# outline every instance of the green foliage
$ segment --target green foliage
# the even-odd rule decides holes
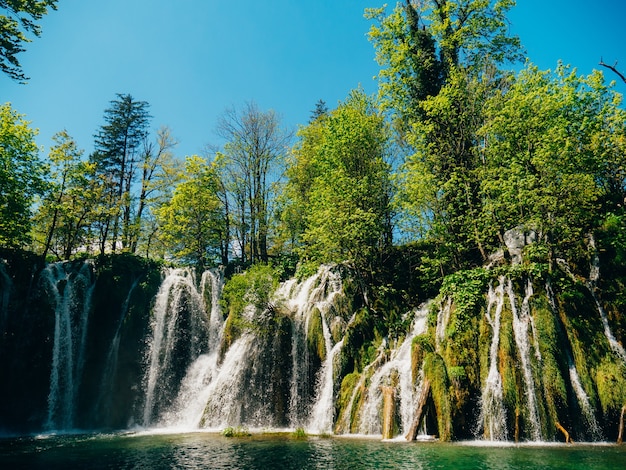
[[[299,232],[293,235],[301,245],[298,251],[304,263],[340,263],[348,260],[353,262],[358,269],[368,273],[373,271],[373,264],[381,248],[390,242],[390,221],[389,202],[390,194],[389,167],[385,160],[387,153],[387,132],[383,117],[376,112],[371,99],[359,90],[351,93],[347,100],[331,113],[313,122],[310,127],[301,131],[301,142],[294,152],[295,158],[288,171],[290,181],[287,191],[296,196],[285,212],[290,218],[292,224]]]
[[[316,355],[321,361],[325,360],[327,352],[325,346],[325,341],[323,333],[321,313],[317,307],[311,314],[309,318],[306,339],[307,337],[307,344],[310,352]]]
[[[623,364],[619,365],[607,355],[600,364],[596,372],[596,384],[598,392],[598,396],[604,413],[615,412],[620,410],[626,403],[626,372]]]
[[[36,23],[47,14],[49,9],[56,10],[57,0],[28,0],[9,1],[3,0],[0,4],[4,14],[0,15],[0,70],[14,80],[24,83],[27,79],[16,56],[25,49],[23,44],[31,41],[27,34],[32,34],[38,38],[41,33],[41,26]]]
[[[133,226],[133,214],[137,200],[135,192],[139,174],[137,160],[148,135],[148,128],[151,117],[148,110],[149,106],[148,102],[135,100],[130,94],[118,94],[104,113],[105,124],[100,127],[95,136],[95,151],[90,157],[90,162],[94,164],[97,179],[102,186],[99,204],[96,208],[98,214],[95,225],[99,234],[100,250],[103,254],[109,245],[111,251],[116,251],[120,241],[123,249],[130,251],[136,239],[136,231]]]
[[[237,427],[228,427],[222,430],[221,435],[225,437],[232,438],[248,437],[252,435],[246,428],[239,426]]]
[[[444,360],[437,353],[430,353],[425,356],[424,363],[424,377],[429,380],[431,385],[431,394],[436,410],[439,435],[439,439],[443,441],[448,441],[452,439],[453,435],[451,420],[452,420],[452,409],[450,397],[448,374]]]
[[[50,169],[46,191],[41,200],[34,220],[35,224],[33,232],[36,249],[45,256],[51,251],[54,255],[54,260],[69,260],[79,246],[88,244],[89,226],[93,219],[94,209],[97,205],[100,194],[98,186],[94,183],[95,165],[81,159],[83,151],[78,149],[75,142],[65,130],[52,137],[55,144],[51,149],[49,155]]]
[[[533,228],[542,235],[552,261],[556,256],[574,260],[585,255],[584,237],[598,222],[601,201],[610,199],[609,194],[623,193],[624,156],[623,143],[626,132],[626,112],[618,107],[618,98],[603,82],[602,74],[598,72],[583,78],[560,64],[555,73],[541,71],[529,64],[511,84],[507,91],[495,94],[486,104],[486,123],[479,133],[491,143],[485,150],[487,166],[480,188],[485,197],[485,217],[501,230],[520,224]],[[545,253],[530,253],[545,258]]]
[[[419,375],[419,371],[422,366],[426,354],[434,352],[435,349],[433,343],[431,335],[427,334],[422,334],[414,337],[412,341],[411,350],[411,359],[412,379],[415,383]]]
[[[267,310],[272,314],[276,307],[270,303],[270,296],[276,289],[278,285],[278,278],[276,273],[270,265],[264,264],[256,264],[243,273],[234,275],[225,283],[220,301],[221,309],[227,316],[224,332],[224,347],[228,347],[246,330],[251,330],[261,334],[265,333],[268,325],[263,325],[263,320],[272,320],[272,315],[262,318],[256,318],[257,313]],[[247,312],[248,307],[251,311]]]
[[[441,292],[441,296],[451,296],[454,302],[453,331],[461,331],[465,330],[470,319],[474,317],[479,308],[484,301],[484,295],[489,281],[494,274],[485,268],[476,268],[475,269],[460,271],[445,277],[442,285]]]
[[[160,207],[156,213],[162,232],[162,238],[168,247],[171,255],[181,263],[194,265],[203,270],[222,261],[222,244],[226,235],[225,218],[222,204],[218,195],[220,188],[216,166],[197,156],[187,157],[183,178],[174,189],[171,199]]]
[[[17,248],[22,247],[30,241],[31,209],[35,196],[42,193],[45,187],[44,178],[46,167],[40,161],[38,155],[39,149],[34,141],[37,131],[30,128],[29,123],[7,103],[0,106],[0,247]],[[6,17],[0,16],[0,20]]]
[[[293,434],[293,438],[296,439],[305,439],[307,438],[307,434],[304,428],[300,427],[296,428]]]

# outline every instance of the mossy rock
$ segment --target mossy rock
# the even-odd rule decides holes
[[[425,334],[418,335],[413,338],[411,346],[411,362],[412,380],[414,384],[418,380],[419,372],[423,364],[425,354],[434,352],[433,340],[430,334],[425,333]]]
[[[326,350],[321,313],[318,308],[314,308],[309,317],[307,325],[307,345],[310,352],[320,359],[321,363],[325,360],[327,352]]]
[[[358,384],[362,375],[357,372],[352,372],[344,377],[342,381],[337,399],[335,404],[336,416],[342,417],[347,411],[346,409],[354,393],[359,393],[359,391],[355,391],[355,388]],[[334,430],[338,433],[350,433],[355,432],[356,418],[358,415],[357,397],[356,396],[350,411],[349,421],[346,430],[338,427]],[[337,427],[342,424],[341,419],[337,423]]]
[[[450,441],[453,437],[451,405],[450,400],[450,384],[444,360],[438,353],[427,353],[424,359],[424,373],[425,379],[429,380],[431,386],[430,391],[436,412],[438,425],[439,439],[443,441]]]
[[[626,367],[622,364],[617,364],[613,358],[607,355],[600,364],[596,372],[596,382],[599,400],[603,411],[606,414],[620,410],[626,403]]]

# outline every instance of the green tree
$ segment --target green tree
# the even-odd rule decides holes
[[[360,90],[354,90],[339,107],[320,120],[315,121],[300,131],[301,140],[294,154],[295,158],[288,172],[291,178],[288,191],[296,196],[294,202],[296,206],[291,212],[299,214],[302,232],[299,238],[301,258],[305,261],[316,263],[352,261],[363,274],[372,274],[380,262],[380,256],[391,243],[391,225],[389,165],[386,160],[388,156],[388,129],[382,115],[376,111],[373,101]]]
[[[444,264],[456,269],[480,259],[485,260],[490,239],[481,223],[480,173],[483,163],[478,132],[484,120],[483,107],[485,101],[501,84],[503,74],[496,69],[499,64],[519,59],[519,39],[509,35],[506,13],[516,3],[512,0],[406,0],[398,3],[389,15],[384,8],[366,10],[366,16],[376,21],[370,31],[370,38],[374,45],[381,70],[379,74],[379,100],[382,108],[391,118],[401,151],[405,156],[398,175],[401,196],[398,201],[407,224],[420,236],[434,240],[439,250],[435,257],[444,275]]]
[[[141,177],[139,193],[137,199],[137,207],[131,229],[130,244],[130,251],[135,254],[141,241],[146,245],[146,252],[149,253],[149,247],[155,225],[150,223],[153,219],[151,212],[152,208],[164,197],[168,196],[175,184],[180,168],[179,161],[174,158],[173,150],[178,143],[173,137],[169,128],[163,127],[157,131],[156,142],[146,142],[143,147],[143,155],[140,162]]]
[[[481,223],[482,202],[480,195],[480,180],[484,160],[480,150],[480,139],[477,133],[484,120],[483,104],[496,87],[486,77],[472,78],[460,69],[455,69],[438,95],[427,98],[420,105],[423,117],[414,123],[407,140],[415,151],[406,158],[398,173],[401,184],[399,203],[405,216],[404,231],[423,237],[428,237],[437,242],[439,249],[437,257],[442,263],[451,265],[455,269],[460,269],[475,250],[482,261],[487,260],[487,243],[490,239]]]
[[[35,142],[36,131],[30,128],[29,123],[8,104],[0,105],[0,246],[17,248],[23,246],[29,242],[30,238],[32,207],[35,197],[43,192],[45,188],[44,176],[45,167],[39,159],[39,150]]]
[[[583,78],[560,64],[555,73],[538,70],[536,66],[528,65],[510,85],[508,89],[490,99],[487,108],[487,121],[481,132],[484,137],[488,168],[482,182],[482,189],[485,199],[485,219],[501,231],[521,224],[538,232],[548,247],[552,261],[556,256],[570,258],[581,254],[585,234],[598,226],[606,213],[618,210],[624,200],[626,176],[626,112],[619,107],[622,98],[605,85],[600,71]]]
[[[379,96],[383,109],[391,113],[402,130],[406,131],[421,114],[418,104],[429,96],[435,96],[443,84],[447,82],[453,70],[459,67],[479,72],[486,66],[520,59],[520,43],[517,37],[509,35],[506,14],[515,4],[515,0],[405,0],[397,3],[391,13],[387,13],[386,7],[366,9],[366,17],[376,22],[371,28],[369,36],[375,48],[377,61],[382,66],[378,76],[379,84]]]
[[[203,158],[196,156],[186,158],[185,169],[181,180],[175,188],[171,199],[155,211],[161,227],[162,237],[169,248],[169,254],[181,262],[191,264],[203,269],[222,261],[222,243],[224,236],[224,220],[223,207],[219,198],[220,182],[218,177],[216,164],[207,162]]]
[[[104,252],[108,242],[114,252],[121,234],[121,244],[123,249],[130,249],[134,233],[132,225],[134,203],[132,191],[137,177],[137,170],[141,163],[142,149],[147,137],[150,118],[147,102],[137,101],[130,95],[117,94],[117,99],[112,101],[110,108],[106,109],[104,118],[106,122],[95,135],[95,151],[91,158],[96,165],[97,172],[105,186],[107,194],[102,209],[102,214],[98,229],[100,233],[100,249]]]
[[[37,229],[35,233],[42,246],[42,251],[44,258],[50,251],[59,259],[69,259],[80,244],[88,244],[87,230],[91,222],[92,208],[99,194],[93,180],[95,165],[81,159],[83,153],[66,131],[61,131],[52,138],[55,144],[51,149],[49,155],[50,168],[47,191],[42,199],[35,219]]]
[[[16,81],[24,82],[28,79],[24,74],[17,55],[25,50],[24,43],[32,41],[27,35],[32,34],[38,38],[41,33],[41,27],[36,23],[48,13],[48,8],[56,10],[56,4],[58,0],[0,0],[0,11],[4,14],[0,14],[0,70]]]

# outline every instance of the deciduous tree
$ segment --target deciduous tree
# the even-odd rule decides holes
[[[30,127],[30,123],[8,104],[0,105],[0,246],[21,247],[28,243],[30,239],[32,208],[35,196],[42,193],[45,187],[44,180],[45,167],[39,159],[39,150],[34,140],[37,132]]]
[[[28,79],[24,74],[17,55],[25,50],[24,43],[32,41],[27,34],[32,34],[37,37],[41,35],[41,27],[37,22],[48,13],[48,9],[56,10],[57,0],[0,0],[0,11],[4,14],[0,14],[0,70],[13,79],[24,83]]]

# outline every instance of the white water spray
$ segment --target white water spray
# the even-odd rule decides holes
[[[510,301],[513,317],[513,328],[516,345],[519,353],[525,387],[525,393],[527,400],[528,416],[530,436],[533,441],[540,441],[542,437],[534,380],[532,372],[530,357],[530,345],[528,332],[530,324],[530,318],[529,299],[533,294],[532,285],[529,279],[526,287],[525,296],[522,302],[521,313],[517,307],[511,280],[509,279],[506,285],[506,290]]]
[[[481,396],[481,408],[479,422],[479,426],[483,429],[485,438],[494,441],[500,441],[507,440],[506,416],[504,407],[502,381],[498,366],[498,357],[500,334],[501,315],[504,303],[504,278],[500,278],[498,286],[495,290],[490,283],[487,308],[485,314],[487,320],[492,329],[492,339],[490,347],[489,364],[489,372]]]
[[[48,415],[45,428],[49,430],[65,430],[72,429],[74,425],[74,415],[85,359],[84,355],[89,314],[94,283],[91,264],[83,263],[78,272],[73,271],[71,263],[54,263],[48,265],[42,272],[42,281],[49,296],[52,300],[55,316],[52,362],[48,400]]]

